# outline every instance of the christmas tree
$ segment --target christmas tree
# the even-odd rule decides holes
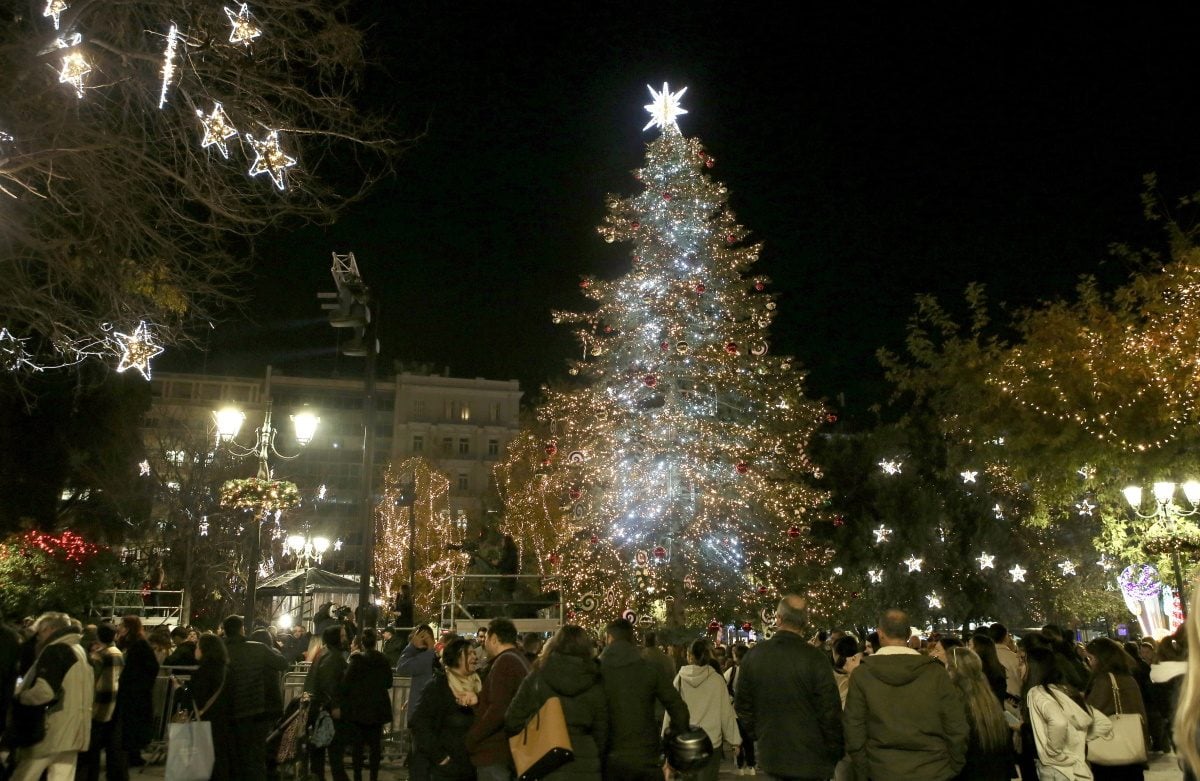
[[[569,369],[581,381],[576,388],[546,389],[539,416],[544,438],[529,478],[541,500],[532,499],[529,487],[503,484],[506,476],[531,472],[510,467],[496,472],[502,494],[521,499],[506,506],[506,531],[523,542],[523,549],[548,548],[538,567],[562,589],[577,621],[604,621],[618,614],[676,625],[720,619],[743,622],[765,617],[783,591],[812,589],[813,569],[829,554],[813,547],[808,533],[822,495],[802,482],[813,470],[805,446],[825,411],[802,395],[802,376],[791,357],[771,354],[767,332],[777,309],[764,277],[749,274],[761,251],[726,206],[727,189],[708,175],[715,162],[697,140],[683,137],[676,122],[681,94],[664,87],[648,108],[661,135],[648,146],[645,166],[634,174],[643,192],[630,198],[611,197],[601,234],[608,242],[631,242],[631,271],[616,280],[583,279],[580,289],[596,306],[583,314],[555,312],[555,322],[576,322],[584,354]],[[543,535],[551,527],[554,542],[529,545],[531,535]],[[530,461],[528,447],[511,449],[511,459]]]

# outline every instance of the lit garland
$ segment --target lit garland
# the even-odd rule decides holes
[[[22,538],[23,542],[28,546],[42,551],[52,556],[62,558],[76,565],[81,565],[105,548],[96,544],[87,542],[83,537],[68,530],[64,531],[57,535],[51,535],[34,529],[25,533]]]
[[[163,64],[161,73],[162,79],[159,102],[158,106],[161,110],[166,104],[168,90],[175,73],[175,61],[178,42],[178,28],[173,22],[167,35],[167,42],[163,57]]]
[[[252,477],[248,478],[228,480],[222,485],[220,502],[223,507],[234,509],[249,509],[265,513],[292,508],[299,504],[301,498],[299,490],[295,483],[281,480],[274,480]]]

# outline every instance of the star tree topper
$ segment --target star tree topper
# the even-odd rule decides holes
[[[272,130],[262,142],[247,133],[246,138],[256,153],[256,158],[249,171],[249,175],[254,176],[264,173],[269,175],[279,190],[286,189],[285,180],[286,170],[296,164],[296,159],[289,156],[283,151],[279,143],[278,131]]]
[[[198,108],[196,112],[204,129],[204,136],[202,140],[202,148],[216,145],[224,158],[228,159],[229,154],[226,142],[229,138],[237,136],[238,132],[232,124],[224,111],[221,102],[214,102],[214,107],[211,113],[206,115]]]
[[[262,34],[262,30],[254,24],[253,18],[249,11],[247,4],[242,3],[237,13],[228,7],[224,7],[224,12],[230,21],[232,28],[230,36],[230,43],[239,43],[249,46],[251,42]]]
[[[644,126],[643,131],[655,126],[664,131],[669,127],[673,127],[678,130],[676,117],[689,112],[681,108],[680,99],[687,90],[687,86],[675,93],[670,92],[668,85],[665,81],[661,92],[656,92],[652,86],[647,85],[653,102],[644,107],[651,115],[650,121]]]
[[[123,354],[117,367],[117,372],[123,372],[131,368],[135,369],[147,380],[151,379],[150,361],[155,357],[164,352],[164,348],[153,342],[145,321],[141,321],[132,335],[115,332],[114,334],[122,343]]]

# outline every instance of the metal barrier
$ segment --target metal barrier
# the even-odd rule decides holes
[[[148,627],[162,625],[170,627],[180,625],[184,591],[177,590],[111,589],[101,592],[92,604],[92,613],[114,623],[118,622],[123,615],[133,615],[140,616]]]

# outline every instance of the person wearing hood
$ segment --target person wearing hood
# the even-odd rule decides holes
[[[645,659],[634,643],[633,624],[625,619],[615,619],[606,626],[606,646],[600,656],[601,673],[609,717],[608,743],[603,776],[611,781],[661,781],[663,774],[659,723],[655,716],[655,702],[661,702],[673,724],[690,724],[688,708],[663,669]]]
[[[858,779],[877,779],[910,778],[925,781],[946,781],[958,775],[965,765],[968,739],[970,730],[963,699],[940,663],[908,647],[910,624],[906,612],[894,609],[883,614],[878,625],[881,649],[860,664],[851,677],[844,715],[846,745]]]
[[[66,613],[44,613],[35,624],[36,659],[23,677],[16,691],[16,702],[25,708],[44,709],[44,736],[35,744],[18,750],[18,763],[10,778],[20,781],[37,781],[45,771],[49,781],[70,781],[74,778],[78,753],[89,748],[94,691],[94,673],[80,644],[81,632]]]
[[[1036,746],[1038,775],[1040,779],[1075,781],[1087,781],[1095,778],[1086,760],[1086,745],[1088,740],[1105,736],[1112,731],[1111,721],[1102,713],[1088,706],[1081,693],[1067,682],[1067,674],[1054,651],[1038,648],[1027,652],[1026,692],[1024,697]]]
[[[707,639],[697,639],[690,646],[687,653],[688,662],[674,679],[674,684],[688,708],[691,723],[703,729],[712,742],[714,750],[710,758],[704,765],[685,774],[690,781],[717,781],[723,755],[722,744],[732,745],[735,755],[740,753],[742,740],[733,708],[723,676],[713,668],[710,647]],[[663,734],[668,733],[673,725],[676,730],[686,729],[689,725],[672,724],[668,715],[663,722]]]
[[[608,728],[607,704],[590,638],[582,628],[574,625],[563,625],[551,640],[532,672],[524,679],[506,712],[505,722],[506,732],[510,735],[519,734],[550,697],[558,697],[561,703],[575,759],[543,778],[549,781],[601,781],[601,761],[606,743]]]

